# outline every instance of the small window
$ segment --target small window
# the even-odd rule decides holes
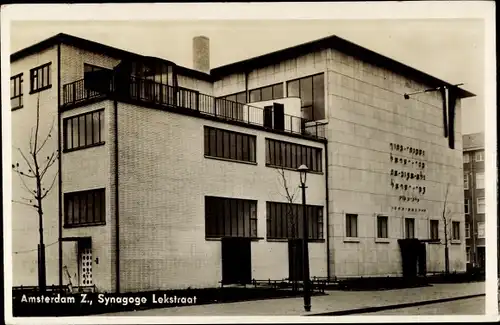
[[[11,110],[13,110],[18,109],[23,107],[23,75],[22,73],[15,76],[11,77]]]
[[[65,227],[73,227],[105,224],[106,217],[105,198],[105,189],[99,189],[84,191],[69,193],[64,193],[64,212],[65,210],[64,223]]]
[[[464,189],[467,190],[469,189],[469,179],[468,174],[464,174]]]
[[[477,199],[477,213],[482,214],[486,213],[485,212],[485,198],[483,197]]]
[[[465,223],[465,238],[468,238],[466,239],[470,238],[470,223]]]
[[[388,217],[386,216],[378,216],[377,219],[377,237],[380,238],[388,238]]]
[[[64,128],[64,151],[81,149],[93,146],[104,144],[104,109],[90,112],[67,118],[65,118],[63,122]]]
[[[438,240],[439,238],[439,220],[430,220],[430,239],[434,240]]]
[[[460,240],[460,222],[454,221],[452,223],[452,239],[455,240]]]
[[[346,237],[358,237],[357,226],[358,219],[358,215],[356,214],[346,214]]]
[[[470,263],[471,259],[471,249],[470,247],[466,247],[466,262],[469,263]]]
[[[464,214],[470,214],[470,201],[469,199],[465,199],[464,202]]]
[[[484,151],[480,150],[482,151],[477,151],[475,154],[475,161],[478,162],[484,161]]]
[[[51,87],[51,62],[45,64],[30,70],[30,93],[35,93],[47,89]]]
[[[477,230],[477,234],[478,238],[485,238],[485,223],[483,222],[478,222],[477,225],[478,229]]]
[[[484,189],[485,185],[485,178],[484,172],[477,172],[476,175],[476,189]]]
[[[469,153],[464,153],[463,156],[463,163],[469,163],[470,161],[470,157]]]
[[[415,238],[415,219],[413,218],[405,218],[405,238],[407,239],[411,239]]]

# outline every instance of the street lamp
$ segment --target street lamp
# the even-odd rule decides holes
[[[307,173],[310,169],[305,165],[301,165],[298,169],[300,176],[300,180],[302,191],[302,208],[303,216],[302,220],[303,224],[303,279],[304,301],[304,308],[308,313],[311,309],[310,281],[309,270],[308,243],[308,223],[306,209],[306,185]]]

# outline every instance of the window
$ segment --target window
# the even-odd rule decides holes
[[[484,151],[480,150],[482,151],[479,151],[475,152],[475,161],[480,162],[480,161],[484,161]]]
[[[266,166],[272,166],[296,169],[303,164],[307,166],[312,172],[322,172],[322,149],[291,143],[270,139],[266,139]]]
[[[386,216],[378,216],[377,219],[377,238],[388,238],[388,217]]]
[[[311,76],[287,82],[287,97],[300,97],[302,106],[301,108],[302,112],[302,117],[307,121],[312,121],[325,119],[325,104],[324,81],[324,74],[318,74],[320,75]]]
[[[74,227],[92,225],[100,225],[105,224],[106,217],[105,200],[105,189],[97,189],[95,190],[91,190],[64,194],[65,227]]]
[[[411,239],[415,238],[415,219],[413,218],[405,218],[405,238],[407,239]]]
[[[485,199],[484,197],[482,198],[477,198],[477,213],[484,214],[485,212]]]
[[[278,84],[272,85],[256,89],[250,90],[249,94],[250,96],[250,102],[269,101],[267,100],[279,99],[284,97],[284,92],[283,85],[284,84],[280,83]]]
[[[23,86],[22,88],[23,80],[23,75],[22,73],[15,76],[11,77],[11,108],[12,110],[22,108],[23,106]]]
[[[471,257],[471,249],[470,247],[466,247],[466,262],[469,263],[470,263]]]
[[[45,64],[30,70],[30,82],[31,86],[30,93],[33,93],[47,89],[51,87],[51,75],[50,77],[51,62]]]
[[[222,99],[243,104],[247,103],[246,96],[246,92],[244,91],[242,92],[241,92],[234,94],[221,97],[219,98]]]
[[[464,189],[467,190],[469,189],[469,179],[468,174],[464,174]]]
[[[470,238],[470,223],[465,223],[465,238]]]
[[[478,231],[477,229],[477,234],[478,238],[485,238],[485,223],[483,222],[478,222],[477,225]]]
[[[484,172],[477,172],[475,178],[476,176],[476,189],[484,189],[485,185],[484,180],[485,182],[484,176]]]
[[[460,222],[454,221],[452,223],[452,239],[455,240],[460,240]]]
[[[464,214],[470,214],[470,201],[469,199],[465,199],[464,202]]]
[[[231,198],[205,196],[205,233],[207,238],[236,237],[254,238],[257,237],[257,201]]]
[[[284,239],[303,238],[303,208],[301,204],[280,203],[274,202],[267,202],[266,208],[267,210],[267,239]],[[306,217],[308,221],[308,238],[318,240],[323,239],[323,206],[318,206],[306,205]]]
[[[430,220],[430,239],[436,240],[439,239],[439,220]]]
[[[469,153],[464,153],[463,156],[463,163],[469,163],[470,161],[469,157],[470,159],[470,157]]]
[[[234,161],[256,162],[256,136],[226,130],[205,126],[204,131],[205,147],[205,156],[236,160]]]
[[[64,150],[72,150],[85,148],[97,145],[101,145],[104,144],[104,109],[82,114],[64,119]]]
[[[357,214],[346,214],[346,237],[356,237],[358,236],[357,227]]]

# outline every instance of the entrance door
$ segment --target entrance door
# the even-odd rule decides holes
[[[222,284],[249,284],[251,281],[251,242],[249,238],[222,238]]]
[[[477,255],[479,267],[483,269],[485,268],[485,247],[477,247]]]
[[[301,239],[291,239],[288,241],[289,261],[289,281],[302,281],[303,277],[303,247]]]
[[[93,265],[92,256],[92,249],[88,245],[84,245],[80,244],[79,247],[79,287],[91,286],[93,285],[92,272],[92,263]]]

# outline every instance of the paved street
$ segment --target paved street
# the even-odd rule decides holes
[[[453,301],[420,306],[388,310],[371,313],[365,313],[361,315],[441,315],[445,314],[452,315],[485,315],[485,296],[473,298]]]
[[[294,298],[263,300],[243,302],[166,308],[106,314],[106,316],[220,316],[239,316],[286,315],[290,316],[343,311],[348,310],[371,307],[377,307],[400,304],[480,294],[485,292],[484,282],[456,284],[437,284],[427,287],[380,291],[327,291],[328,295],[312,297],[312,309],[310,313],[304,313],[302,298]],[[451,307],[447,304],[435,307],[434,314],[447,315]],[[458,303],[467,303],[463,300]]]

